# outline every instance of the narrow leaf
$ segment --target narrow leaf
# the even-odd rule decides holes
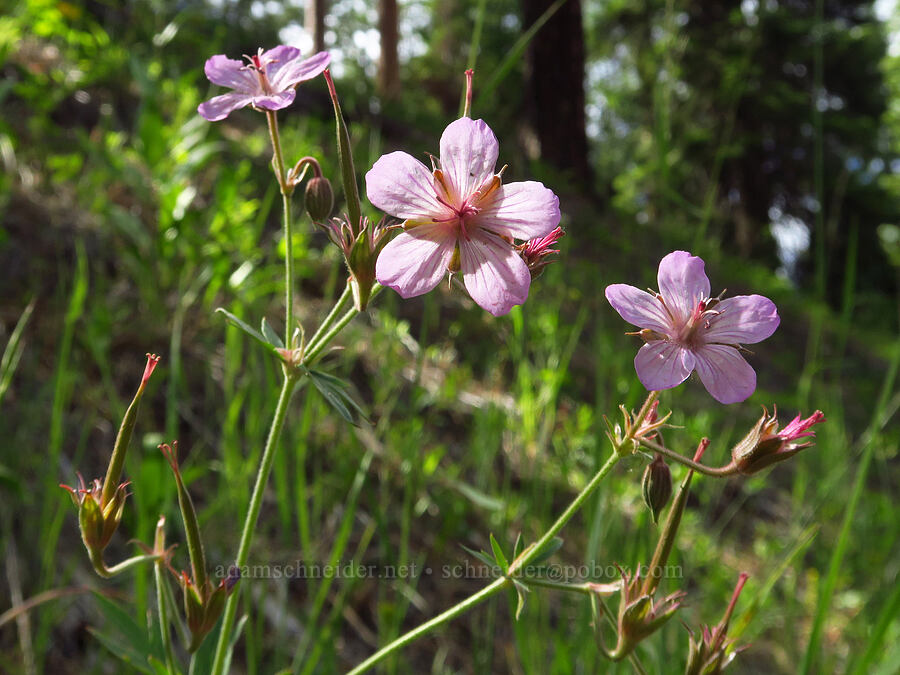
[[[490,557],[486,552],[478,552],[464,545],[460,544],[461,547],[468,553],[492,569],[496,569],[497,565],[496,561]]]
[[[253,328],[248,324],[223,308],[216,308],[216,312],[224,315],[227,320],[264,346],[270,351],[274,351],[273,345],[258,331]]]
[[[517,606],[515,616],[516,621],[518,621],[526,603],[526,594],[530,592],[530,588],[522,582],[514,578],[513,581],[517,595]]]
[[[349,384],[332,375],[320,371],[308,370],[307,374],[317,389],[323,396],[341,416],[344,420],[358,427],[352,411],[355,411],[358,416],[368,421],[367,417],[361,407],[349,394],[346,390]]]
[[[278,348],[284,348],[284,344],[282,340],[279,336],[269,324],[265,318],[263,317],[261,321],[261,330],[262,334],[268,343]]]
[[[541,553],[537,555],[531,563],[533,565],[537,565],[547,560],[561,548],[564,540],[558,537],[554,537],[547,545],[545,549]]]
[[[496,563],[499,565],[502,570],[504,575],[508,573],[509,565],[507,560],[499,544],[491,533],[489,537],[490,542]]]

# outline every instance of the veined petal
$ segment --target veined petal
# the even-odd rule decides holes
[[[263,55],[264,59],[268,54],[274,54],[279,50],[293,50],[297,53],[292,57],[287,56],[287,51],[280,52],[274,55],[278,60],[272,63],[267,69],[267,75],[274,90],[279,91],[286,89],[300,82],[311,79],[322,73],[330,62],[330,54],[325,51],[321,51],[306,59],[300,59],[300,51],[290,47],[277,47]]]
[[[656,297],[635,287],[625,284],[614,284],[607,287],[605,293],[607,299],[612,306],[626,321],[640,328],[648,328],[669,336],[673,331],[668,315],[661,303]]]
[[[448,208],[438,201],[433,176],[426,166],[405,152],[396,151],[380,157],[366,175],[366,189],[369,200],[373,205],[389,214],[403,219],[426,218],[449,218],[452,214]]]
[[[256,74],[248,68],[241,61],[232,59],[220,54],[212,56],[206,61],[204,69],[207,78],[214,84],[231,88],[238,92],[248,94],[261,93],[259,82]]]
[[[440,160],[443,173],[448,182],[457,206],[474,193],[486,180],[492,176],[499,152],[499,144],[495,135],[483,120],[473,120],[464,116],[448,125],[442,135],[440,142]]]
[[[677,313],[677,319],[682,322],[687,320],[693,310],[701,299],[709,297],[710,284],[704,270],[705,266],[703,260],[684,251],[674,251],[663,258],[660,263],[658,271],[658,287],[669,308],[673,313]]]
[[[270,95],[262,95],[253,97],[253,103],[256,107],[273,111],[289,107],[294,100],[296,93],[294,89],[290,88],[284,91],[274,93]]]
[[[526,181],[502,185],[488,196],[477,216],[477,224],[498,234],[526,240],[545,236],[558,225],[560,219],[559,198],[540,182]]]
[[[404,298],[414,297],[425,293],[437,286],[446,273],[455,249],[456,237],[452,230],[444,224],[429,223],[421,225],[399,234],[382,249],[376,261],[376,279],[383,285],[394,289]]]
[[[459,241],[461,270],[465,286],[472,299],[480,306],[495,316],[500,316],[509,312],[513,306],[521,304],[527,299],[531,278],[528,268],[512,245],[494,234],[482,230],[473,232],[468,239],[462,237]]]
[[[219,121],[225,118],[234,110],[249,105],[253,100],[253,96],[233,92],[227,94],[221,95],[202,103],[198,107],[198,111],[202,117],[209,121]]]
[[[768,338],[778,327],[780,320],[776,307],[772,301],[761,295],[751,295],[747,296],[737,296],[723,300],[715,306],[714,310],[719,313],[710,318],[710,327],[703,337],[706,342],[733,344],[752,344]]]
[[[644,345],[638,352],[634,360],[635,369],[642,384],[649,390],[662,390],[674,387],[682,383],[690,374],[694,367],[695,358],[691,352],[674,343],[663,341],[656,341]]]
[[[756,388],[756,373],[735,348],[724,345],[705,345],[694,352],[696,369],[701,380],[708,391],[717,401],[726,404],[739,402],[748,398]]]

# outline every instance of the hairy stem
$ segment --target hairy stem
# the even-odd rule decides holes
[[[274,461],[278,441],[285,422],[288,406],[296,385],[296,377],[286,375],[280,394],[261,460],[244,525],[235,562],[238,568],[243,568],[247,563],[251,545],[262,503],[262,499]],[[240,593],[232,593],[227,600],[216,650],[212,673],[222,675],[225,663],[232,627],[235,617]]]

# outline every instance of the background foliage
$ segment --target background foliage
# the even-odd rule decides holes
[[[240,586],[253,611],[236,659],[246,673],[267,672],[293,664],[298,672],[342,672],[383,643],[480,587],[482,579],[441,579],[441,566],[471,561],[459,545],[486,550],[489,531],[506,546],[539,533],[606,457],[602,417],[643,397],[631,364],[635,343],[602,297],[608,282],[653,285],[658,258],[677,247],[704,257],[714,286],[769,295],[779,307],[783,326],[752,356],[760,387],[745,405],[716,406],[695,381],[663,395],[662,407],[676,410],[666,441],[686,452],[702,434],[714,439],[706,458],[722,460],[766,404],[778,403],[784,419],[819,407],[827,413],[817,447],[766,475],[746,480],[697,480],[675,556],[685,578],[666,582],[691,594],[683,619],[693,626],[718,620],[739,571],[752,573],[734,626],[753,647],[738,658],[733,672],[894,673],[900,666],[897,487],[898,266],[900,262],[900,52],[887,44],[896,20],[877,18],[871,2],[716,0],[556,3],[462,0],[400,3],[400,95],[380,96],[376,88],[377,12],[366,3],[338,0],[327,8],[325,43],[340,59],[334,68],[361,175],[385,150],[436,151],[440,131],[458,113],[463,69],[477,56],[475,114],[496,129],[511,180],[537,177],[560,193],[566,231],[561,258],[533,287],[528,305],[497,321],[446,287],[407,303],[388,292],[348,332],[331,366],[356,384],[375,424],[357,432],[342,426],[319,397],[304,391],[294,402],[251,558],[260,564],[347,561],[432,569],[411,579],[260,580]],[[62,483],[100,474],[148,350],[164,355],[144,402],[127,470],[134,494],[110,558],[127,554],[129,536],[149,543],[159,512],[177,524],[175,490],[157,444],[178,437],[212,565],[228,565],[274,400],[278,374],[270,360],[212,311],[219,305],[252,319],[279,317],[282,241],[263,119],[249,110],[213,126],[196,115],[196,105],[215,91],[202,76],[202,62],[214,52],[235,55],[297,36],[304,8],[295,3],[22,0],[0,14],[0,214],[0,344],[9,344],[0,371],[0,486],[5,608],[50,590],[50,600],[0,626],[0,668],[13,672],[113,672],[122,629],[145,624],[152,590],[148,569],[130,579],[102,584],[91,572]],[[517,621],[500,601],[404,651],[387,672],[604,672],[583,599],[540,594]],[[646,563],[657,533],[640,501],[638,460],[618,472],[566,530],[561,562]],[[296,235],[300,319],[312,327],[340,290],[342,265],[322,234],[301,226]],[[323,81],[303,85],[281,124],[289,156],[316,155],[336,178],[332,118]],[[533,56],[554,29],[553,18],[529,41],[522,36],[549,7],[582,28],[584,65],[568,43],[551,62]],[[668,672],[686,650],[687,632],[675,621],[639,651],[649,672]],[[583,94],[584,146],[571,126],[553,135],[540,123]],[[577,83],[584,67],[586,87],[546,93],[539,84],[548,72]],[[188,565],[181,546],[175,566]]]

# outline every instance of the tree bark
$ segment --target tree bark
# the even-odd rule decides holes
[[[378,91],[383,99],[388,100],[395,98],[399,94],[400,86],[400,79],[398,49],[399,31],[399,14],[397,0],[379,0],[379,28],[381,43],[378,76]]]
[[[327,0],[307,0],[305,20],[305,27],[311,33],[313,40],[313,54],[325,49],[324,37],[325,27],[325,16],[327,12]]]
[[[539,142],[541,159],[559,169],[569,172],[577,183],[590,186],[591,180],[586,132],[584,81],[585,73],[585,52],[581,4],[580,0],[567,0],[534,36],[528,47],[528,89],[533,127]],[[524,29],[528,29],[553,5],[554,0],[522,0]]]

